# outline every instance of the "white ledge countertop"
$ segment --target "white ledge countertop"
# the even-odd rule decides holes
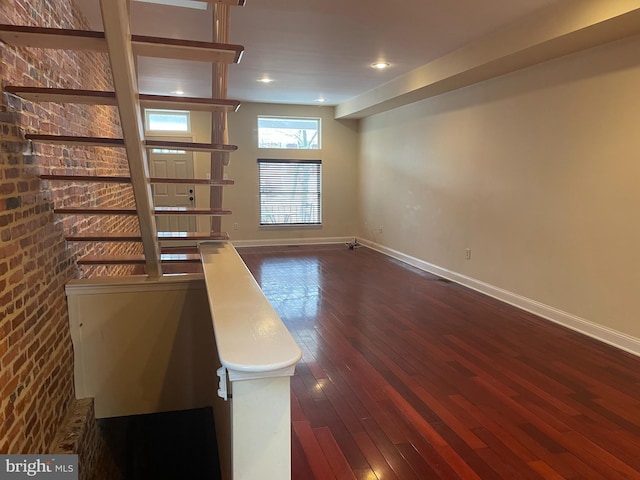
[[[225,241],[200,243],[200,250],[219,358],[223,366],[227,368],[230,381],[256,378],[293,375],[296,363],[301,359],[302,352],[280,318],[264,295],[254,278],[231,243]]]

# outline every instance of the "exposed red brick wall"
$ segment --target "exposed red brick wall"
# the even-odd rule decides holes
[[[110,449],[103,432],[96,421],[93,403],[93,399],[83,399],[73,403],[50,449],[51,453],[68,454],[77,454],[79,470],[78,474],[79,480],[91,480],[95,479],[118,480],[123,477],[115,455]]]
[[[138,231],[137,218],[61,217],[53,214],[53,206],[132,206],[134,202],[130,186],[48,182],[38,179],[41,173],[127,175],[128,169],[124,152],[118,149],[88,148],[54,145],[33,145],[33,154],[23,154],[29,147],[24,140],[24,132],[74,135],[121,136],[117,112],[114,108],[75,105],[39,104],[23,101],[4,92],[0,101],[0,244],[0,453],[46,453],[73,398],[73,358],[64,288],[69,279],[99,275],[126,275],[132,272],[131,267],[94,267],[83,271],[76,264],[76,256],[86,253],[136,253],[142,251],[139,244],[98,244],[81,245],[64,242],[64,232],[101,231]],[[111,78],[106,55],[89,52],[72,52],[19,48],[0,44],[0,78],[2,86],[13,85],[100,89],[111,89]],[[88,28],[73,0],[0,0],[0,23],[49,27]]]

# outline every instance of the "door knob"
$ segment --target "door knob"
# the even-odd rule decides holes
[[[194,201],[194,197],[192,196],[190,196],[189,199],[190,201]]]

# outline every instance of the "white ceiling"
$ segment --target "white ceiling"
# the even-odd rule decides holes
[[[330,105],[338,104],[406,73],[524,16],[560,0],[247,0],[246,6],[231,8],[230,42],[244,45],[245,52],[240,64],[229,66],[229,98],[255,102],[313,104],[321,97]],[[212,37],[212,9],[202,10],[138,2],[134,0],[132,4],[132,32],[139,34],[210,41]],[[211,66],[203,63],[145,58],[139,58],[139,89],[143,93],[170,94],[179,90],[190,96],[211,96]],[[77,0],[95,29],[101,29],[98,0]],[[378,60],[389,62],[392,66],[386,71],[373,70],[369,65]],[[276,80],[268,85],[257,82],[261,76],[268,76]]]

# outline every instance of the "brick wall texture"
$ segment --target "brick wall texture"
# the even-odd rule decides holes
[[[6,85],[39,86],[107,90],[112,88],[108,59],[105,54],[21,48],[0,43],[0,78],[3,89],[0,103],[0,453],[47,453],[59,427],[73,401],[73,359],[64,286],[70,279],[102,275],[129,275],[132,267],[96,267],[81,269],[76,264],[77,257],[86,253],[141,253],[140,244],[76,244],[64,242],[64,234],[88,231],[138,231],[136,217],[115,217],[109,218],[70,216],[64,218],[53,214],[53,206],[134,206],[134,201],[130,186],[44,181],[37,176],[44,173],[99,175],[128,175],[126,157],[121,149],[34,144],[31,148],[24,139],[24,133],[31,133],[116,137],[121,135],[117,109],[110,107],[32,103],[3,92]],[[89,29],[73,0],[0,0],[0,23],[36,26]]]
[[[107,445],[107,441],[103,432],[95,418],[93,399],[82,399],[74,402],[58,431],[50,449],[51,453],[58,454],[79,454],[78,474],[79,480],[120,480],[123,476],[115,456]]]

